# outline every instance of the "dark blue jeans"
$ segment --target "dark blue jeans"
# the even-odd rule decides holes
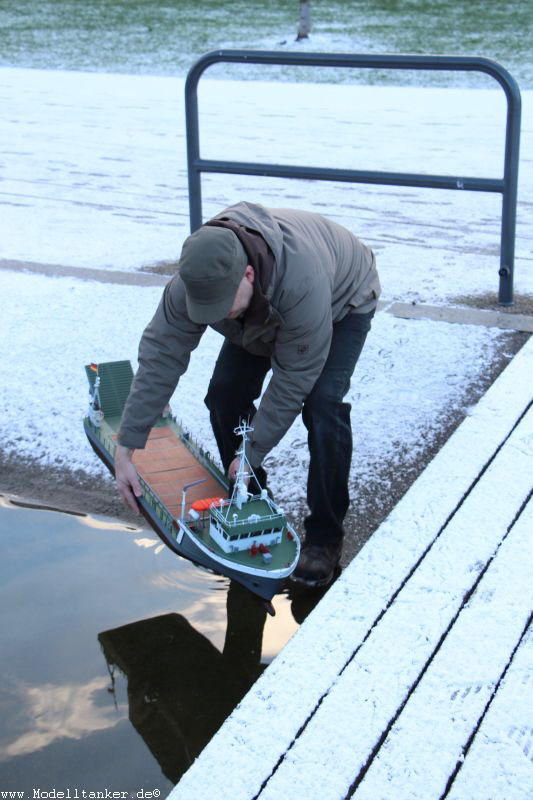
[[[305,520],[306,540],[310,543],[323,544],[340,542],[344,534],[343,523],[349,504],[349,473],[352,455],[351,404],[343,402],[350,385],[350,380],[371,326],[373,311],[366,314],[350,314],[334,326],[329,354],[321,374],[303,406],[302,418],[307,430],[310,459],[307,486],[307,501],[310,513]],[[253,418],[256,409],[254,402],[260,395],[265,376],[270,368],[270,359],[252,354],[226,340],[219,354],[205,400],[224,469],[228,469],[240,441],[233,432],[241,418]],[[262,467],[255,470],[260,485],[266,485],[266,473]]]

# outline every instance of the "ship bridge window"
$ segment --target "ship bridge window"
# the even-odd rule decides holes
[[[217,520],[215,524],[215,527],[217,531],[223,538],[227,540],[228,539],[228,535],[226,531]]]

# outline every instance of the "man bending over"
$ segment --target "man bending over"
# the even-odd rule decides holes
[[[205,398],[224,470],[231,481],[235,477],[237,440],[233,430],[242,418],[250,419],[254,430],[246,453],[261,486],[267,485],[263,461],[284,435],[300,412],[307,431],[310,459],[307,486],[308,515],[305,520],[305,540],[293,579],[314,586],[330,583],[340,559],[344,533],[343,522],[349,506],[349,473],[352,455],[351,406],[343,401],[375,311],[380,288],[373,252],[345,228],[317,214],[291,209],[269,209],[255,203],[241,202],[221,212],[185,240],[177,272],[168,283],[152,321],[147,326],[139,344],[139,365],[123,415],[115,460],[117,487],[122,499],[135,511],[141,491],[132,457],[135,448],[144,448],[150,429],[170,399],[207,325],[225,336]],[[269,369],[273,372],[257,409],[255,405]]]

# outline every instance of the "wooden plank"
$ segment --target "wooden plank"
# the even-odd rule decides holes
[[[470,737],[489,704],[495,689],[528,622],[533,604],[533,557],[530,546],[530,537],[533,530],[533,500],[512,528],[479,584],[475,593],[460,615],[390,732],[353,797],[357,800],[374,800],[379,797],[394,796],[395,800],[420,800],[424,798],[441,798],[450,778],[463,755]],[[484,787],[484,797],[503,797],[510,800],[508,793],[498,794],[488,780],[482,767],[477,778]],[[515,797],[517,791],[524,791],[515,785]],[[470,798],[470,793],[460,795]]]
[[[192,454],[170,428],[154,428],[151,432],[145,448],[135,451],[133,460],[139,473],[167,507],[172,515],[176,516],[181,513],[182,491],[184,485],[199,480],[205,480],[202,484],[192,487],[187,493],[187,508],[196,500],[207,497],[225,496],[225,492],[210,472],[196,460]]]
[[[448,795],[446,800],[486,800],[489,796],[495,800],[522,800],[533,795],[533,729],[532,724],[533,694],[533,630],[530,626],[521,643],[479,729]]]
[[[222,784],[234,800],[247,800],[257,795],[276,763],[290,746],[300,729],[314,713],[320,701],[408,576],[530,402],[529,376],[533,373],[533,341],[529,341],[497,380],[349,566],[292,639],[265,672],[171,793],[172,800],[219,798]]]
[[[461,608],[465,597],[476,584],[530,490],[531,484],[528,471],[533,453],[533,409],[522,421],[377,625],[333,686],[260,795],[261,800],[274,800],[282,795],[288,785],[297,785],[303,796],[313,797],[320,786],[320,800],[336,800],[345,796],[405,701],[422,672],[440,645],[441,638]],[[514,478],[503,496],[501,489],[510,473]],[[328,769],[333,762],[336,769]]]

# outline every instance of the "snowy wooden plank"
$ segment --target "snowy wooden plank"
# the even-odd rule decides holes
[[[533,500],[509,533],[469,602],[460,615],[390,732],[353,796],[358,800],[373,800],[394,795],[395,800],[421,800],[425,798],[440,798],[445,792],[448,782],[463,754],[469,740],[491,699],[493,693],[528,622],[533,604],[533,557],[530,546],[530,538],[533,527]],[[514,784],[514,792],[496,793],[485,772],[485,766],[478,763],[477,781],[484,789],[484,797],[522,798],[528,794],[527,785]],[[457,796],[471,798],[471,793],[467,792]]]
[[[172,800],[219,797],[220,785],[226,784],[233,800],[253,798],[271,774],[273,766],[282,757],[367,634],[421,558],[507,436],[530,401],[529,375],[533,372],[533,343],[529,340],[376,532],[281,653],[270,666],[208,745],[171,794]],[[253,764],[253,768],[243,769],[242,764]]]
[[[533,707],[533,630],[531,626],[525,635],[495,696],[447,796],[447,800],[502,800],[521,800],[528,795],[533,797],[533,729],[531,715]]]
[[[284,794],[288,787],[298,785],[303,796],[314,797],[319,789],[321,800],[337,800],[344,797],[365,765],[440,644],[442,638],[496,550],[531,488],[529,468],[533,451],[533,408],[521,422],[382,618],[334,684],[307,726],[287,753],[260,795],[261,800],[275,800]],[[333,762],[336,769],[328,769]]]

